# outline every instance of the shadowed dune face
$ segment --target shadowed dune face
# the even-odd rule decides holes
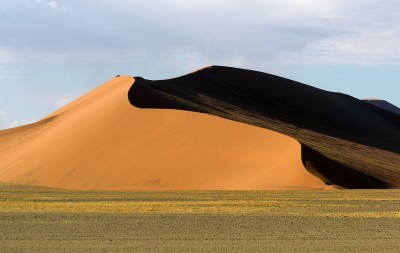
[[[328,92],[283,78],[259,72],[225,67],[214,66],[175,79],[154,81],[137,78],[136,84],[130,89],[129,98],[132,105],[143,108],[166,108],[187,110],[206,113],[276,131],[297,139],[303,146],[302,160],[308,170],[329,184],[334,184],[347,188],[400,188],[400,115],[364,102],[344,94]]]
[[[361,189],[368,188],[381,189],[386,188],[386,184],[378,179],[361,172],[328,158],[322,154],[312,149],[305,145],[302,145],[302,150],[301,155],[303,164],[309,172],[316,176],[328,184],[338,184],[344,188],[354,188]]]
[[[210,115],[177,110],[159,109],[141,109],[130,105],[126,95],[134,82],[132,77],[122,76],[112,80],[34,124],[8,130],[0,131],[0,181],[70,189],[117,190],[247,190],[302,188],[324,188],[326,184],[312,175],[303,167],[300,157],[300,144],[292,138],[261,128]],[[141,92],[141,101],[147,105],[165,105],[166,97],[153,94],[150,88],[149,93]],[[181,103],[174,103],[178,108]]]

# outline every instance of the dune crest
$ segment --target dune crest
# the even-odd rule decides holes
[[[53,113],[37,123],[17,128],[0,131],[0,182],[9,182],[69,189],[95,190],[247,190],[309,188],[325,188],[325,184],[306,170],[301,162],[300,153],[300,144],[292,138],[261,128],[209,115],[184,111],[164,109],[141,109],[131,106],[126,95],[134,82],[134,78],[122,76],[113,79],[91,92]]]

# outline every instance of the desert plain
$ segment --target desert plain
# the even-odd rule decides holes
[[[10,184],[1,184],[0,199],[0,252],[397,252],[400,241],[400,190],[305,190],[265,191],[80,191],[66,190]]]

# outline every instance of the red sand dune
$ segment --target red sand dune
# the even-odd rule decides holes
[[[130,105],[127,94],[135,80],[130,77],[125,76],[115,78],[89,93],[57,111],[37,123],[12,129],[0,131],[0,182],[9,182],[72,189],[121,190],[207,190],[211,189],[228,190],[246,190],[304,188],[324,188],[325,184],[306,170],[301,161],[300,144],[292,138],[261,128],[209,115],[184,111],[161,109],[140,109]]]
[[[400,115],[388,109],[386,102],[384,109],[344,94],[329,92],[276,76],[254,71],[225,67],[213,66],[173,79],[156,81],[146,80],[142,78],[120,77],[114,79],[34,124],[12,129],[0,131],[0,181],[72,189],[133,190],[249,190],[303,188],[324,188],[328,185],[337,185],[344,188],[400,188]]]

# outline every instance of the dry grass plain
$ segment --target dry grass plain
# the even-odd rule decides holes
[[[85,191],[69,191],[5,184],[0,184],[0,252],[399,252],[400,238],[400,190],[372,190],[244,191],[135,192]]]

